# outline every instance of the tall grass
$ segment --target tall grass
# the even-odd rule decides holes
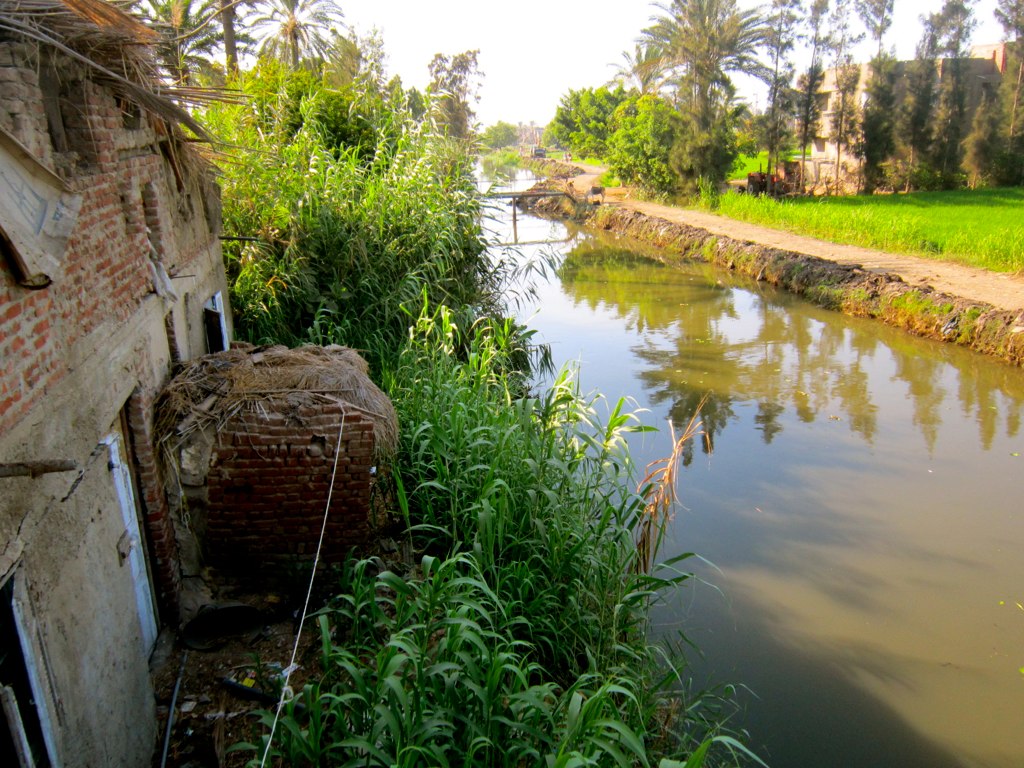
[[[653,600],[688,580],[681,558],[652,567],[671,471],[666,465],[639,479],[626,450],[625,434],[643,427],[618,404],[605,421],[596,418],[596,402],[581,397],[567,372],[542,397],[514,398],[500,372],[508,352],[503,333],[484,324],[462,329],[445,308],[419,316],[406,349],[388,384],[404,425],[396,494],[422,558],[416,571],[404,577],[373,560],[349,564],[335,597],[319,614],[321,676],[289,706],[271,752],[288,765],[417,766],[630,766],[702,764],[712,743],[719,761],[733,765],[748,754],[721,729],[722,699],[688,691],[684,663],[648,638],[647,615]]]
[[[920,192],[911,194],[787,199],[781,200],[730,193],[720,197],[717,211],[725,216],[837,242],[954,261],[1001,272],[1024,271],[1024,229],[1020,223],[1024,217],[1024,189],[991,189],[984,190],[941,192]]]
[[[338,132],[328,128],[341,120],[330,110],[359,108],[359,104],[337,104],[333,93],[315,83],[298,94],[285,78],[275,103],[268,74],[259,71],[242,84],[260,94],[259,109],[224,104],[211,108],[205,119],[219,136],[237,148],[231,160],[223,163],[224,231],[229,236],[249,239],[228,242],[225,248],[238,336],[257,343],[344,343],[366,351],[374,363],[398,353],[408,324],[403,308],[415,310],[425,290],[432,302],[463,306],[493,307],[496,285],[493,267],[484,259],[479,204],[471,174],[473,161],[463,148],[432,131],[429,123],[416,123],[398,107],[378,106],[371,130],[363,130],[356,145],[331,140]]]
[[[686,583],[685,556],[659,564],[656,555],[681,442],[665,465],[640,478],[626,450],[625,434],[645,428],[619,403],[601,420],[594,400],[581,397],[567,371],[542,396],[530,396],[524,374],[531,333],[500,316],[497,300],[504,268],[484,256],[469,154],[387,105],[379,105],[369,121],[338,112],[339,96],[328,96],[305,76],[299,84],[259,80],[255,108],[215,107],[207,120],[226,141],[250,147],[224,166],[225,229],[240,240],[226,248],[239,332],[252,341],[343,343],[366,351],[401,418],[401,449],[393,464],[393,499],[419,557],[417,566],[399,573],[376,560],[349,562],[316,620],[321,642],[310,683],[285,708],[272,745],[266,727],[240,749],[269,750],[273,762],[292,766],[594,766],[701,765],[713,744],[720,761],[735,763],[745,751],[722,730],[724,699],[687,690],[685,664],[648,637],[648,610],[664,591]]]

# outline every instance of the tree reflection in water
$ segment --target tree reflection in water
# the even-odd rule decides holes
[[[980,369],[961,376],[956,391],[963,413],[973,413],[984,448],[989,449],[1004,417],[1007,434],[1016,435],[1020,429],[1019,380],[991,373],[1001,368],[964,350],[934,345],[940,354],[921,355],[922,342],[902,332],[818,309],[762,283],[748,282],[739,288],[723,284],[719,270],[704,264],[687,264],[682,270],[653,258],[651,249],[587,238],[566,255],[559,273],[565,293],[574,304],[613,313],[638,339],[631,350],[645,366],[637,375],[653,405],[666,405],[675,424],[687,424],[704,398],[702,418],[706,435],[700,450],[710,453],[742,403],[756,406],[754,424],[767,445],[784,430],[788,410],[802,423],[811,423],[823,417],[844,422],[850,431],[872,445],[878,429],[878,409],[871,386],[872,371],[885,362],[896,367],[892,380],[904,382],[914,425],[919,431],[929,454],[934,451],[943,407],[953,389],[941,380],[949,364]],[[684,454],[684,465],[692,462],[695,448],[691,443]]]

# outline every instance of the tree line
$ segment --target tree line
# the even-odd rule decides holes
[[[325,87],[364,93],[403,93],[414,118],[429,117],[443,134],[455,139],[469,139],[473,136],[478,84],[482,75],[478,66],[478,51],[472,50],[452,55],[437,53],[427,67],[431,78],[426,95],[414,88],[404,89],[398,76],[386,81],[384,43],[376,28],[362,37],[345,24],[343,9],[333,0],[132,0],[125,5],[161,35],[156,54],[168,78],[178,86],[208,86],[238,85],[240,61],[278,61],[291,70],[315,73]]]
[[[899,62],[885,41],[893,21],[894,0],[774,0],[759,9],[742,9],[736,0],[671,0],[638,36],[634,50],[625,52],[615,80],[604,86],[569,91],[563,96],[546,134],[548,140],[582,155],[602,157],[623,182],[660,196],[694,193],[701,185],[724,181],[740,151],[768,150],[768,174],[794,154],[806,161],[811,143],[824,134],[830,138],[831,189],[839,188],[844,168],[859,192],[1024,184],[1021,89],[1024,78],[1024,0],[998,0],[995,15],[1005,33],[1005,64],[1000,84],[975,85],[969,47],[976,24],[975,0],[945,0],[941,10],[921,16],[922,33],[912,62]],[[752,76],[767,85],[766,108],[756,115],[740,100],[734,80],[738,74]],[[855,60],[855,52],[866,38],[875,51],[865,67]]]

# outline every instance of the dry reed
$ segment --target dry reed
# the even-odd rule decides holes
[[[673,449],[668,456],[656,460],[647,465],[645,475],[638,485],[638,493],[643,495],[645,503],[643,518],[635,531],[637,554],[637,567],[640,572],[650,573],[659,540],[667,523],[672,517],[674,507],[678,500],[676,489],[679,469],[685,444],[690,440],[704,433],[700,414],[707,400],[706,395],[701,401],[682,434],[677,438],[674,424],[670,423]]]
[[[268,403],[291,414],[323,395],[333,396],[372,417],[376,450],[379,456],[392,455],[398,444],[398,418],[389,399],[369,378],[367,364],[355,350],[341,346],[288,348],[281,346],[261,347],[239,344],[231,350],[204,356],[188,362],[163,391],[157,406],[154,429],[157,439],[172,451],[197,430],[217,429],[240,411],[265,412]]]

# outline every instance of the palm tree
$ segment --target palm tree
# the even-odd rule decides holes
[[[241,0],[219,0],[219,18],[223,31],[223,43],[225,54],[226,70],[237,75],[238,67],[238,59],[236,33],[236,6],[241,5]]]
[[[757,10],[739,10],[736,0],[674,0],[659,7],[664,14],[654,19],[654,25],[643,32],[642,42],[657,50],[660,56],[660,70],[675,89],[675,99],[681,115],[683,128],[669,156],[670,167],[679,175],[681,188],[693,192],[703,184],[714,184],[723,180],[736,155],[735,132],[734,127],[738,114],[731,74],[744,73],[767,79],[767,69],[757,58],[767,34],[762,18]]]
[[[694,119],[701,132],[710,132],[734,92],[729,74],[744,73],[766,79],[765,67],[757,58],[767,33],[761,16],[756,9],[739,10],[736,0],[673,0],[668,4],[658,6],[665,14],[655,19],[655,24],[643,33],[644,42],[660,52],[661,71],[678,82],[680,106]]]
[[[643,95],[658,93],[664,84],[664,77],[661,68],[662,57],[660,49],[650,43],[636,42],[634,53],[625,50],[622,54],[623,64],[619,65],[611,83],[619,84],[628,89],[633,88]]]
[[[177,84],[189,84],[194,71],[210,68],[209,57],[219,48],[220,36],[217,21],[218,6],[215,0],[147,0],[138,7],[141,14],[162,36],[156,51],[161,63]]]
[[[262,0],[258,6],[259,15],[252,19],[253,31],[260,44],[260,54],[287,61],[296,70],[303,59],[326,60],[332,52],[332,30],[342,24],[342,10],[333,0]]]

